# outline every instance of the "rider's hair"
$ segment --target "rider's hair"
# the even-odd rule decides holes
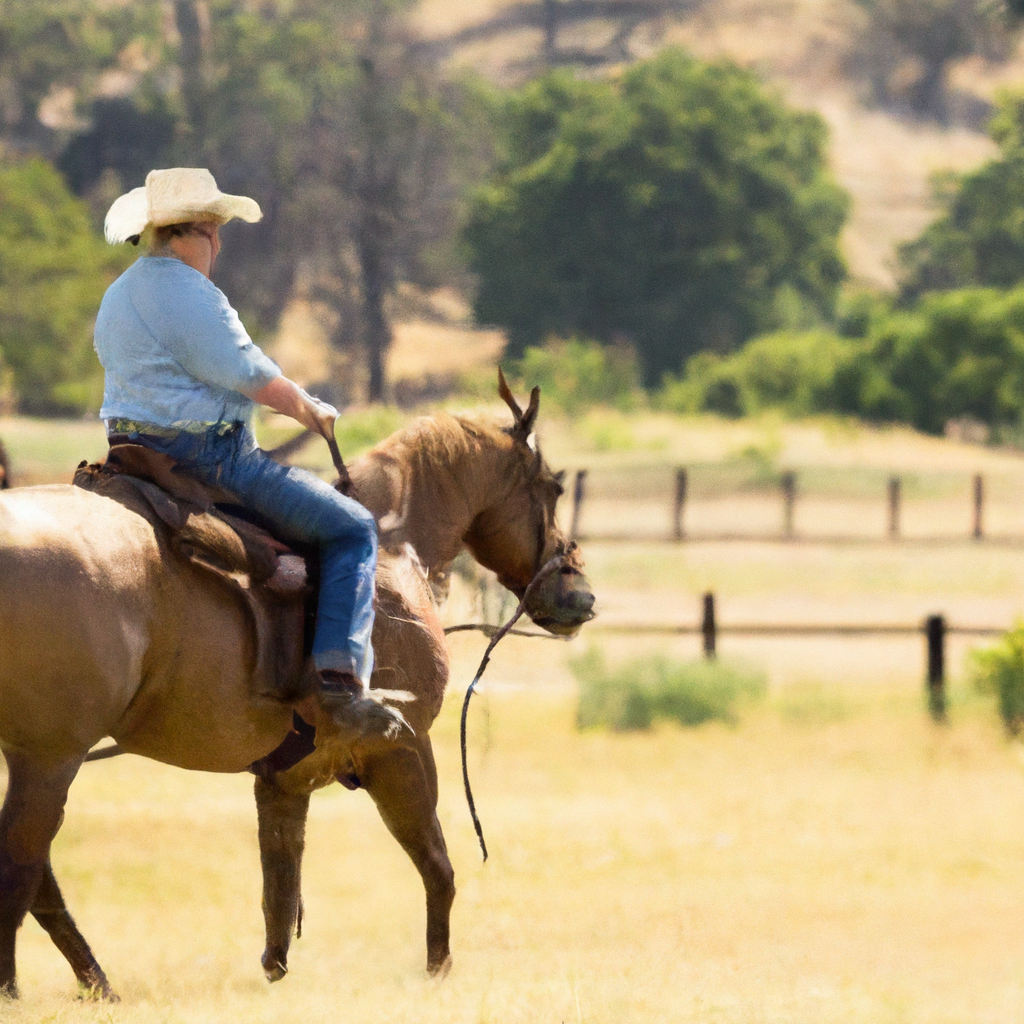
[[[172,238],[183,237],[195,232],[196,222],[183,222],[154,228],[153,235],[153,242],[155,246],[159,247],[167,244]]]
[[[153,228],[149,248],[150,255],[159,255],[164,253],[172,239],[184,237],[195,234],[207,234],[202,228],[208,228],[210,221],[198,220],[179,223]]]

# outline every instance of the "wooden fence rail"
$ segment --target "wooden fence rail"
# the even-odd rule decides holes
[[[685,519],[689,490],[689,477],[687,468],[679,467],[675,470],[675,484],[672,496],[670,530],[665,537],[610,533],[586,533],[581,528],[583,509],[587,495],[588,470],[582,468],[576,472],[573,491],[570,535],[572,539],[603,542],[722,541],[808,540],[818,543],[870,543],[882,538],[867,536],[799,535],[795,526],[795,511],[799,492],[797,474],[791,471],[783,472],[779,478],[782,516],[780,534],[714,533],[694,534],[687,530]],[[983,528],[985,487],[983,477],[976,473],[972,483],[972,530],[959,536],[954,535],[907,538],[902,533],[902,479],[896,475],[888,480],[886,492],[887,510],[887,536],[889,540],[923,544],[946,543],[960,539],[1024,546],[1024,537],[986,537]]]
[[[951,626],[942,614],[931,614],[921,623],[915,625],[884,623],[831,623],[790,623],[722,624],[717,621],[715,595],[707,592],[701,599],[701,617],[699,622],[678,624],[624,623],[605,623],[598,619],[587,629],[631,635],[700,635],[705,658],[713,659],[717,656],[718,636],[787,637],[923,636],[926,644],[927,666],[926,683],[929,708],[936,721],[945,719],[946,703],[945,690],[946,640],[951,635],[984,637],[1000,635],[1006,631],[1006,627]]]

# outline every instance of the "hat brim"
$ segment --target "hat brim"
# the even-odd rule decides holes
[[[142,186],[134,189],[118,198],[109,209],[104,224],[104,232],[107,242],[114,244],[122,242],[142,233],[148,225],[148,204],[146,188]]]
[[[201,220],[216,220],[223,224],[237,218],[253,224],[262,218],[262,212],[258,204],[251,198],[221,193],[211,200],[195,206],[183,204],[155,219],[150,219],[147,189],[143,186],[134,189],[118,198],[110,207],[104,222],[104,235],[109,244],[118,244],[141,234],[149,227],[163,227],[173,224]]]

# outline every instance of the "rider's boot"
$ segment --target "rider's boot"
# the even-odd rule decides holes
[[[322,669],[317,673],[320,679],[319,698],[321,706],[329,713],[334,723],[343,730],[352,730],[354,739],[379,737],[389,740],[396,740],[404,729],[412,731],[404,716],[396,709],[384,703],[381,697],[368,688],[352,673],[329,669]]]

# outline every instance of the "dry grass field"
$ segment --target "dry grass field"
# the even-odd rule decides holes
[[[601,622],[696,620],[699,593],[715,589],[722,621],[915,621],[936,610],[963,624],[1008,624],[1024,605],[1024,549],[991,544],[648,543],[585,546],[602,616],[570,645],[510,637],[497,651],[470,716],[470,768],[492,859],[482,865],[462,792],[458,750],[458,702],[484,650],[479,634],[454,635],[451,696],[434,731],[441,777],[440,812],[457,875],[452,974],[442,983],[425,979],[422,886],[365,795],[334,788],[314,796],[308,837],[305,934],[295,943],[289,977],[273,987],[262,981],[258,859],[250,779],[192,774],[129,757],[86,766],[75,783],[53,859],[70,905],[124,1001],[114,1007],[77,1002],[71,973],[32,920],[20,939],[21,1002],[0,1005],[4,1024],[226,1024],[230,1021],[449,1024],[714,1022],[1016,1024],[1024,1014],[1024,748],[1003,738],[991,702],[973,695],[962,679],[963,644],[953,645],[950,725],[934,726],[923,712],[921,640],[721,640],[722,655],[743,657],[768,670],[770,695],[735,726],[659,727],[649,734],[578,733],[574,726],[576,690],[566,659],[597,643],[611,660],[661,652],[695,658],[698,641],[601,634]],[[980,470],[991,483],[993,520],[1016,530],[1024,463],[1013,453],[844,424],[731,423],[603,414],[571,424],[549,416],[540,432],[553,465],[590,468],[595,499],[584,525],[594,531],[634,525],[652,535],[666,527],[673,465],[693,468],[693,529],[724,516],[729,488],[741,487],[746,510],[770,531],[779,503],[764,483],[765,465],[797,468],[811,493],[796,514],[800,530],[828,532],[843,515],[867,534],[882,531],[883,480],[894,471],[908,479],[908,531],[967,530],[966,479]],[[35,452],[37,472],[75,462],[93,435],[86,429],[3,421],[0,428],[17,465]],[[475,618],[474,591],[463,585],[445,611],[450,623]]]
[[[538,678],[538,653],[515,640],[496,659],[494,679],[472,715],[470,753],[476,795],[492,856],[482,865],[459,786],[456,700],[450,701],[435,730],[441,771],[441,813],[460,887],[453,917],[454,971],[441,983],[423,976],[423,908],[418,879],[364,796],[335,788],[314,798],[308,839],[305,934],[295,945],[290,976],[271,988],[262,980],[258,861],[249,783],[245,778],[199,776],[131,759],[88,766],[77,781],[53,858],[78,918],[124,1000],[114,1007],[75,1003],[72,976],[33,921],[23,928],[20,951],[23,1000],[0,1010],[9,1024],[229,1024],[342,1020],[356,1024],[533,1024],[537,1022],[943,1022],[1017,1022],[1024,1013],[1024,879],[1024,758],[998,734],[985,708],[960,705],[949,728],[931,727],[909,689],[868,695],[846,690],[800,690],[733,727],[663,728],[650,735],[577,734],[571,694]],[[479,651],[460,640],[455,679],[465,680]]]

